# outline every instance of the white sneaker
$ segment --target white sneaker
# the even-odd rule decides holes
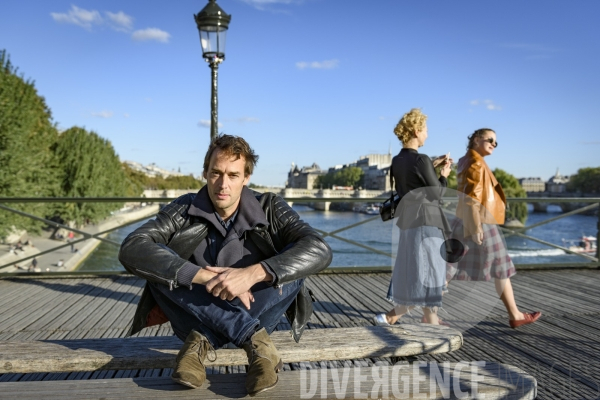
[[[387,326],[391,325],[387,322],[386,314],[384,313],[379,313],[381,314],[376,314],[374,318],[374,323],[379,326]]]

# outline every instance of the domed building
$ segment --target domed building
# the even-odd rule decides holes
[[[569,176],[565,176],[561,175],[558,167],[555,175],[548,180],[546,184],[546,191],[552,193],[563,193],[567,191],[567,184],[569,181]]]

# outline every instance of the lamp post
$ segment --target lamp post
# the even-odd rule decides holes
[[[197,14],[194,17],[199,31],[201,44],[204,58],[211,68],[212,81],[211,86],[211,142],[217,137],[218,123],[218,109],[217,86],[218,65],[225,59],[225,55],[226,33],[232,16],[227,14],[216,4],[216,0],[209,0],[208,4]]]

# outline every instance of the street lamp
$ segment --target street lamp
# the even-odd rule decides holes
[[[194,17],[199,31],[201,44],[203,53],[203,57],[209,64],[212,74],[211,99],[211,142],[217,137],[218,121],[218,115],[217,84],[218,64],[224,60],[225,54],[226,33],[232,16],[227,14],[216,4],[216,0],[209,0],[208,4],[197,14]]]

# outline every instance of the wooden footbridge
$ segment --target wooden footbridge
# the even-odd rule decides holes
[[[372,397],[402,397],[402,379],[412,379],[408,396],[419,392],[429,398],[452,398],[473,389],[468,377],[479,376],[478,393],[489,398],[590,399],[600,397],[600,370],[596,362],[600,357],[600,270],[521,271],[512,279],[518,305],[525,311],[542,310],[544,317],[537,323],[515,330],[509,328],[504,308],[489,287],[477,288],[467,282],[452,282],[440,316],[452,325],[448,328],[420,324],[421,313],[406,316],[395,327],[374,327],[372,321],[373,314],[389,309],[390,305],[384,298],[390,276],[387,272],[322,274],[310,278],[308,284],[316,295],[315,312],[307,332],[296,349],[287,332],[289,326],[283,317],[274,335],[286,362],[278,387],[264,394],[262,398]],[[220,362],[208,367],[209,377],[206,389],[188,390],[170,382],[172,362],[180,343],[174,338],[169,324],[144,330],[135,338],[124,338],[144,282],[128,274],[92,276],[6,277],[0,280],[0,398],[136,398],[237,398],[245,396],[243,385],[245,369],[239,348],[219,350]]]

